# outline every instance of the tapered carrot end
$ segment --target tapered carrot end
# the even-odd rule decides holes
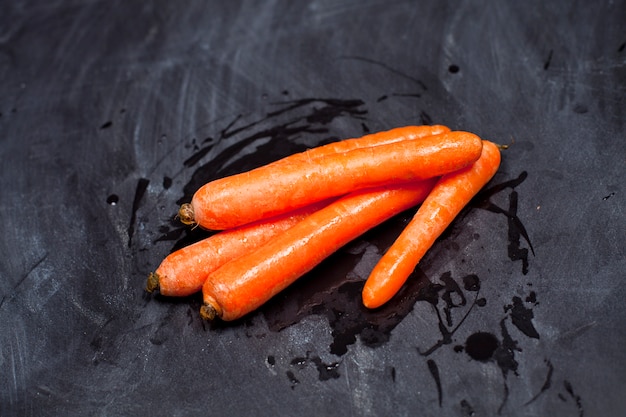
[[[375,309],[379,307],[383,304],[384,304],[384,301],[379,300],[373,293],[369,287],[365,287],[362,292],[362,301],[364,306],[369,309]]]
[[[200,309],[200,314],[201,318],[208,321],[212,321],[218,316],[218,312],[217,311],[213,306],[209,304],[204,304]]]
[[[195,219],[193,207],[190,203],[185,203],[181,205],[181,206],[178,213],[178,217],[180,218],[181,222],[187,225],[194,225],[195,223]]]
[[[146,285],[146,291],[150,293],[154,292],[155,290],[159,289],[159,275],[156,273],[150,273],[147,280]]]

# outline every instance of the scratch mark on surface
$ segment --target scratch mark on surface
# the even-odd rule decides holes
[[[345,380],[347,389],[346,392],[352,392],[352,389],[350,379],[350,373],[349,364],[347,361],[346,363]],[[350,416],[354,416],[354,405],[352,401],[350,401]]]
[[[339,58],[350,60],[360,61],[379,66],[392,73],[396,75],[400,76],[413,82],[420,86],[425,92],[427,89],[425,83],[419,79],[416,78],[402,72],[382,62],[369,58],[358,56],[347,55]]]
[[[548,371],[544,382],[538,393],[536,394],[527,402],[523,405],[528,405],[537,400],[540,396],[542,394],[550,388],[552,384],[552,377],[554,369],[554,367],[550,361],[546,361],[546,363],[548,367]]]
[[[587,323],[566,332],[559,336],[557,340],[560,341],[570,343],[591,328],[598,324],[596,320],[591,322]]]
[[[38,268],[41,263],[49,256],[47,251],[43,256],[32,265],[28,270],[17,282],[13,287],[13,293],[9,296],[3,296],[0,302],[0,308],[2,308],[3,304],[9,297],[13,297],[17,290],[30,275],[34,270]]]
[[[10,376],[7,377],[7,388],[9,388],[8,399],[9,405],[17,403],[21,400],[19,397],[24,396],[22,388],[25,384],[24,371],[26,369],[25,360],[29,356],[25,350],[26,345],[22,343],[26,336],[24,326],[16,326],[12,328],[13,337],[9,339],[8,349],[10,365]],[[5,409],[4,404],[2,404],[2,409]],[[9,384],[9,377],[11,381]],[[10,383],[12,386],[8,387]]]

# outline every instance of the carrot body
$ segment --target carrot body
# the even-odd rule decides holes
[[[168,255],[154,272],[149,275],[146,285],[146,291],[151,292],[157,289],[162,295],[171,296],[187,296],[200,291],[208,275],[225,263],[252,251],[264,244],[280,233],[285,231],[315,211],[323,207],[327,203],[319,203],[288,213],[284,215],[221,232],[182,248]]]
[[[364,286],[362,296],[364,305],[369,308],[379,307],[391,299],[402,286],[427,251],[459,213],[476,194],[495,174],[500,164],[501,156],[498,147],[490,142],[484,140],[481,157],[473,164],[461,170],[442,176],[416,213],[411,221],[373,269]]]
[[[231,228],[260,219],[277,215],[330,197],[343,195],[355,190],[380,186],[393,183],[415,181],[438,176],[460,169],[474,162],[480,156],[482,141],[474,134],[456,131],[424,137],[419,140],[404,140],[393,143],[326,155],[311,162],[300,161],[271,164],[249,171],[209,182],[200,188],[194,195],[190,204],[182,205],[179,214],[184,222],[194,222],[204,228],[216,230]]]
[[[235,320],[256,309],[344,245],[368,230],[402,211],[418,204],[424,199],[435,183],[435,178],[423,181],[356,191],[345,196],[309,216],[255,251],[227,263],[211,274],[206,280],[202,289],[204,305],[201,309],[201,315],[206,319],[212,319],[217,316],[226,321]]]
[[[356,149],[389,144],[405,140],[414,140],[428,136],[436,135],[446,133],[450,131],[448,127],[441,125],[422,125],[418,126],[406,126],[370,134],[357,138],[346,139],[320,146],[309,149],[305,151],[291,155],[274,162],[272,164],[284,163],[309,162],[315,159],[332,154],[347,152]]]

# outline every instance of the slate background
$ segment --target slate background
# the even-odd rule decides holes
[[[626,5],[624,1],[583,2],[579,1],[264,1],[53,1],[4,1],[0,7],[0,253],[0,416],[252,415],[593,416],[626,415],[625,235]],[[428,254],[401,295],[382,311],[366,312],[359,305],[359,289],[374,263],[412,215],[406,212],[353,242],[262,309],[237,323],[208,325],[198,317],[199,297],[174,300],[144,294],[145,278],[172,249],[205,236],[200,230],[190,232],[173,219],[178,206],[204,181],[257,166],[315,144],[403,125],[436,122],[512,145],[504,154],[502,168],[490,184],[491,194],[478,197]],[[497,342],[497,346],[473,345],[474,340]]]

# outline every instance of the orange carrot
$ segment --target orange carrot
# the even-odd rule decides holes
[[[326,155],[310,162],[298,161],[291,163],[270,164],[253,170],[209,182],[200,188],[194,195],[191,202],[183,205],[178,213],[184,223],[195,223],[204,228],[216,230],[231,228],[260,219],[277,215],[327,198],[346,194],[355,190],[395,183],[421,180],[438,176],[457,170],[474,162],[480,156],[482,141],[474,134],[456,131],[424,137],[419,140],[409,140]]]
[[[493,176],[499,167],[501,156],[498,147],[490,142],[484,140],[481,157],[473,164],[461,170],[442,176],[416,213],[414,217],[397,239],[381,258],[366,281],[362,293],[363,304],[369,308],[376,308],[390,300],[402,286],[425,254],[458,214],[476,194]]]
[[[171,296],[187,296],[200,291],[207,276],[222,265],[229,261],[245,254],[267,243],[271,238],[288,229],[329,202],[324,202],[302,208],[293,212],[240,227],[223,231],[173,252],[166,257],[155,271],[149,275],[146,284],[146,291],[152,292],[158,289],[162,295]]]
[[[409,126],[401,127],[366,135],[358,138],[345,139],[316,147],[283,158],[272,163],[284,163],[309,162],[315,159],[332,154],[345,152],[357,149],[394,143],[404,140],[414,140],[425,137],[445,133],[451,131],[448,127],[441,125],[420,125],[418,126]]]
[[[376,225],[405,210],[420,203],[432,188],[437,179],[431,179],[422,181],[355,191],[312,214],[288,230],[277,236],[257,250],[225,264],[210,275],[202,287],[204,305],[201,309],[201,317],[210,320],[218,317],[226,321],[235,320],[256,309],[314,267],[342,246]]]

